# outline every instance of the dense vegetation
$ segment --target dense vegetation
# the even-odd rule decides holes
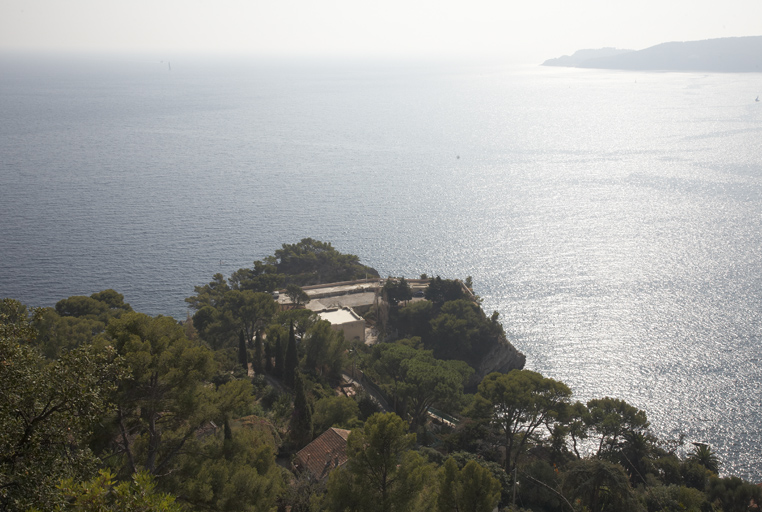
[[[214,349],[229,347],[237,342],[239,331],[243,331],[245,339],[252,340],[254,332],[265,326],[269,318],[275,313],[276,306],[270,293],[284,288],[295,303],[303,303],[309,299],[299,287],[315,284],[355,280],[379,276],[375,270],[359,263],[359,258],[354,255],[342,254],[327,243],[307,238],[296,244],[285,244],[271,256],[255,262],[252,268],[243,268],[236,271],[227,279],[221,274],[215,274],[211,282],[205,285],[195,287],[195,295],[185,300],[196,312],[193,317],[193,324],[202,339]]]
[[[384,311],[373,309],[367,316],[382,332],[375,346],[349,341],[305,308],[279,309],[270,292],[290,285],[289,294],[297,305],[308,301],[299,287],[312,281],[345,280],[376,274],[352,256],[339,254],[328,244],[307,239],[226,278],[218,274],[187,300],[196,312],[186,323],[136,312],[113,290],[61,300],[54,308],[30,309],[9,298],[0,302],[0,510],[109,510],[474,511],[509,510],[558,511],[753,511],[762,498],[760,488],[733,477],[719,477],[720,463],[708,445],[698,445],[688,457],[679,457],[681,441],[658,440],[652,433],[645,412],[610,396],[579,403],[565,384],[526,369],[487,375],[470,394],[465,386],[473,373],[474,355],[503,330],[495,314],[488,318],[463,283],[432,278],[424,296],[414,299],[404,279],[386,281]],[[320,481],[290,470],[293,454],[330,427],[349,428],[348,462]],[[335,392],[350,376],[364,384],[353,397]]]

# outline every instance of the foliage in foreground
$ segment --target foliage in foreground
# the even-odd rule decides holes
[[[18,301],[6,299],[0,305],[0,388],[4,397],[0,402],[0,508],[22,509],[32,506],[51,507],[56,494],[56,486],[61,479],[67,477],[84,478],[91,473],[97,461],[86,442],[96,424],[113,406],[110,399],[122,370],[121,362],[112,349],[97,350],[88,347],[70,351],[57,360],[48,363],[31,345],[37,333],[30,324],[34,319]],[[40,312],[33,312],[35,318]]]
[[[65,479],[59,486],[63,503],[56,507],[57,512],[67,512],[181,512],[183,509],[171,495],[158,492],[151,476],[146,472],[134,473],[131,480],[118,482],[113,474],[108,470],[101,470],[95,478],[85,482],[78,482],[71,478]]]

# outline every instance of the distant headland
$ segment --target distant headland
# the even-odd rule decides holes
[[[638,51],[607,48],[592,50],[580,50],[571,55],[547,60],[541,65],[548,66],[649,71],[692,71],[715,72],[762,72],[762,36],[748,36],[684,42],[667,42]]]

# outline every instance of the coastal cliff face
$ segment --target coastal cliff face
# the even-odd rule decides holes
[[[515,369],[523,369],[526,361],[526,356],[518,350],[509,342],[504,337],[500,337],[495,345],[488,351],[483,356],[468,384],[468,387],[476,387],[486,375],[495,372],[506,373]]]

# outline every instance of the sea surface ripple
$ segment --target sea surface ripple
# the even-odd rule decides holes
[[[615,395],[645,410],[658,435],[708,441],[721,457],[723,472],[762,482],[762,104],[753,102],[759,91],[759,74],[642,73],[457,63],[205,61],[188,57],[172,59],[172,72],[156,58],[50,58],[3,55],[0,66],[0,296],[49,307],[62,298],[114,287],[139,311],[186,318],[185,298],[219,271],[226,275],[306,236],[328,241],[387,275],[472,277],[487,313],[497,310],[512,342],[527,355],[527,367],[568,383],[579,400]]]

